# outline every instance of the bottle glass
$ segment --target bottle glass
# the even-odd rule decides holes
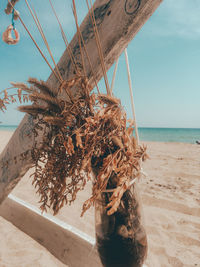
[[[111,195],[111,193],[105,192],[101,194],[99,198],[95,203],[95,220],[96,240],[97,248],[103,267],[138,267],[142,266],[146,257],[147,253],[147,238],[141,214],[141,204],[138,197],[136,184],[134,184],[124,193],[117,211],[111,215],[107,215],[107,211],[106,207],[109,202],[109,198]]]

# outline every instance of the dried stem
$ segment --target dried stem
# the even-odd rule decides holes
[[[76,71],[77,72],[78,72],[77,68],[77,64],[72,51],[67,39],[66,35],[65,34],[62,26],[55,10],[51,1],[52,0],[49,0],[51,7],[56,18],[60,28],[62,37],[66,46],[67,50],[71,60],[72,64],[73,64]]]
[[[31,8],[28,2],[28,0],[25,0],[25,1],[30,12],[39,31],[47,48],[49,53],[51,57],[55,67],[61,83],[63,82],[63,80],[57,65],[55,61],[50,48],[47,40],[43,31],[42,27],[35,10],[33,6],[31,10]],[[33,12],[32,11],[33,8]],[[34,12],[34,14],[32,13]]]
[[[91,6],[91,10],[88,1],[89,0],[86,0],[88,9],[90,15],[91,21],[93,25],[94,32],[97,46],[100,59],[102,69],[105,83],[106,88],[108,96],[109,95],[111,95],[111,92],[110,92],[108,80],[105,65],[104,58],[101,45],[99,36],[98,31],[94,14],[94,12],[91,0],[90,0]]]
[[[73,12],[75,20],[75,23],[76,25],[78,38],[80,50],[82,61],[84,76],[86,76],[86,70],[85,66],[83,53],[82,48],[82,42],[81,38],[80,29],[78,23],[78,21],[76,9],[75,0],[72,0],[73,6]]]
[[[22,19],[20,15],[19,17],[18,17],[22,25],[25,29],[28,34],[38,50],[41,55],[51,70],[54,74],[55,76],[58,80],[60,82],[59,76],[57,74],[51,66],[47,59],[44,55],[40,48],[39,47],[37,43],[30,32],[25,24]],[[10,3],[14,10],[15,10],[15,9],[11,2],[8,0],[9,4]]]

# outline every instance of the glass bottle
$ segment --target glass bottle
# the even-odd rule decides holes
[[[105,192],[101,194],[99,198],[95,203],[95,220],[96,240],[97,248],[103,267],[138,267],[142,266],[146,257],[147,253],[147,238],[145,230],[143,225],[141,213],[141,205],[138,197],[137,192],[136,184],[133,184],[123,195],[120,205],[115,213],[111,215],[107,215],[107,211],[106,207],[109,202],[109,198],[112,193]]]

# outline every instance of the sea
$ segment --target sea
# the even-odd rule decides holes
[[[200,128],[151,128],[139,127],[138,129],[140,142],[141,141],[170,142],[174,142],[189,143],[194,144],[197,142],[195,141],[200,141]],[[0,125],[0,131],[14,131],[18,127],[15,125]]]

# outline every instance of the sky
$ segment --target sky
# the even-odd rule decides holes
[[[137,123],[139,127],[162,127],[185,128],[200,128],[200,15],[200,0],[163,0],[163,2],[130,43],[128,47],[128,53],[132,82]],[[38,79],[46,80],[51,72],[49,68],[40,55],[18,20],[17,20],[16,27],[20,33],[21,38],[19,43],[14,46],[8,46],[0,39],[0,91],[10,86],[10,81],[15,81],[26,82],[29,77],[34,77]],[[57,62],[65,50],[65,46],[60,34],[58,26],[54,17],[48,1],[31,0],[31,2],[36,10],[39,18],[56,61]],[[128,118],[132,117],[127,75],[124,54],[120,56],[114,91],[114,95],[121,99],[122,104],[127,112]],[[53,0],[55,7],[69,41],[75,33],[75,26],[71,8],[71,1]],[[36,40],[47,56],[46,51],[40,36],[28,11],[24,1],[20,0],[16,5],[16,9],[20,12],[21,16]],[[18,125],[24,115],[17,111],[17,105],[9,105],[8,110],[4,113],[0,112],[0,121],[5,125]],[[4,10],[7,4],[6,0],[0,1],[0,35],[11,22],[11,16],[5,15]],[[85,1],[81,0],[76,0],[78,17],[81,23],[87,12]],[[110,84],[112,79],[113,67],[108,72]],[[101,88],[105,85],[100,82]]]

